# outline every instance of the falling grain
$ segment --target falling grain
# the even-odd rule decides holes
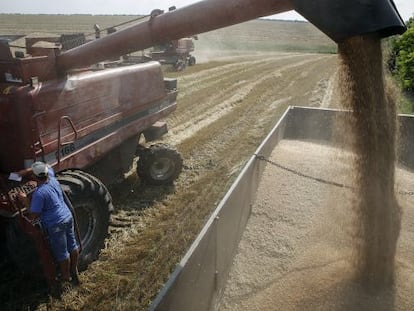
[[[397,241],[400,229],[400,210],[394,192],[394,185],[396,138],[396,106],[392,96],[387,96],[382,67],[383,66],[380,39],[374,35],[353,37],[339,44],[340,60],[340,78],[342,98],[342,102],[345,108],[352,110],[349,120],[350,133],[343,133],[352,137],[352,147],[355,155],[354,172],[355,193],[353,205],[355,214],[355,230],[354,234],[355,252],[355,264],[357,277],[367,289],[372,290],[383,288],[392,284],[394,277],[394,262]]]

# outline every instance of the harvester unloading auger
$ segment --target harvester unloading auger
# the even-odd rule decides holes
[[[295,9],[336,42],[352,36],[368,33],[378,33],[381,37],[402,33],[406,28],[391,0],[345,0],[341,1],[325,0],[314,1],[304,0],[205,0],[189,6],[159,15],[154,14],[149,20],[64,52],[54,48],[40,48],[33,50],[33,55],[12,55],[6,41],[0,44],[0,142],[3,147],[0,152],[1,189],[0,194],[0,224],[1,254],[5,254],[25,270],[36,270],[34,258],[38,257],[48,284],[54,284],[55,270],[42,233],[26,216],[27,211],[21,208],[15,198],[16,190],[23,190],[30,196],[32,189],[25,180],[20,182],[8,180],[9,173],[28,167],[36,160],[42,160],[53,166],[58,173],[60,182],[71,200],[74,208],[82,242],[81,264],[85,265],[96,258],[107,233],[110,213],[113,209],[110,195],[103,184],[116,179],[128,170],[134,157],[138,155],[138,175],[149,183],[161,184],[174,182],[180,172],[182,164],[181,156],[172,149],[163,148],[158,145],[148,148],[137,143],[142,133],[147,141],[157,139],[166,132],[166,126],[158,121],[176,109],[176,80],[164,79],[159,63],[155,62],[97,71],[89,69],[90,65],[169,41],[205,32],[257,18]]]
[[[375,0],[371,1],[357,0],[343,1],[321,0],[317,1],[297,0],[234,0],[230,1],[206,0],[192,5],[156,16],[147,22],[141,23],[80,47],[68,51],[60,55],[57,59],[57,68],[63,71],[88,65],[111,58],[115,55],[119,55],[119,50],[123,51],[120,55],[147,48],[163,42],[193,35],[225,27],[257,18],[293,10],[301,14],[336,42],[352,36],[376,32],[382,37],[399,34],[405,31],[405,25],[398,13],[392,0]],[[129,40],[132,38],[139,38],[139,40]]]

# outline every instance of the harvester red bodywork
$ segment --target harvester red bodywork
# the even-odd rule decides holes
[[[114,147],[130,137],[147,129],[159,119],[171,113],[176,107],[176,90],[167,93],[159,64],[152,62],[147,64],[80,73],[63,79],[41,82],[34,85],[20,87],[7,85],[1,89],[8,92],[2,95],[1,115],[5,118],[1,125],[2,134],[0,140],[3,146],[10,146],[7,151],[3,149],[0,158],[3,172],[12,172],[23,168],[26,162],[41,157],[53,165],[59,170],[76,167],[84,168],[97,161]],[[93,135],[94,144],[89,138]]]

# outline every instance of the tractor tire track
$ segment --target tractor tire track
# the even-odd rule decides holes
[[[325,57],[307,57],[304,59],[295,59],[295,62],[285,65],[279,65],[280,59],[271,59],[264,62],[253,61],[244,65],[249,67],[227,75],[227,81],[232,81],[228,87],[223,87],[221,91],[208,98],[200,105],[199,102],[193,103],[193,107],[188,107],[184,110],[182,109],[178,111],[179,117],[173,117],[168,138],[169,142],[175,145],[192,136],[198,131],[227,114],[231,113],[241,102],[247,98],[254,88],[268,80],[275,80],[282,79],[285,72],[291,70],[296,67],[309,67],[311,63],[319,61]],[[191,97],[197,90],[191,90],[185,96]],[[302,76],[307,77],[306,71],[302,69]],[[223,84],[221,80],[212,78],[214,80],[218,80],[217,85]],[[315,91],[320,93],[320,89]],[[183,122],[182,120],[188,120]]]

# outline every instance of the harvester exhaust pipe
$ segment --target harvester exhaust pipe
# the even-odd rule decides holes
[[[376,32],[382,37],[404,32],[406,28],[403,21],[398,13],[392,0],[225,0],[204,0],[185,7],[152,17],[150,20],[111,34],[105,37],[67,51],[58,56],[57,65],[60,71],[64,72],[72,68],[77,68],[148,48],[160,43],[193,35],[236,24],[261,17],[294,10],[301,14],[322,31],[335,41],[339,42],[352,36]]]

